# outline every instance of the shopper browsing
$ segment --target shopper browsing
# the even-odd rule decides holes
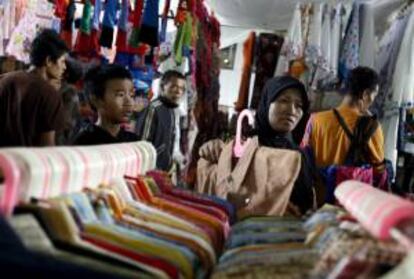
[[[185,92],[186,86],[186,81],[184,76],[180,73],[176,71],[171,70],[166,72],[165,72],[161,78],[160,89],[160,97],[151,102],[150,104],[138,119],[136,129],[141,139],[151,142],[157,150],[157,168],[166,171],[172,171],[173,165],[173,155],[174,143],[176,135],[176,121],[174,109],[178,107],[181,99]]]
[[[258,110],[255,119],[255,129],[254,133],[258,136],[260,146],[284,149],[290,149],[300,151],[293,141],[291,133],[295,128],[303,116],[309,110],[309,100],[304,85],[298,80],[294,78],[286,76],[271,78],[264,87]],[[314,207],[314,198],[311,164],[302,152],[301,169],[293,188],[290,198],[290,209],[297,209],[295,213],[300,214]],[[212,140],[203,145],[199,151],[200,157],[208,162],[212,165],[217,163],[221,155],[224,144],[221,140]],[[243,161],[243,158],[238,159]]]
[[[60,96],[54,86],[56,80],[60,80],[65,70],[66,66],[65,61],[68,48],[55,31],[49,29],[45,29],[38,34],[31,45],[30,56],[31,66],[28,71],[19,71],[8,73],[0,77],[0,146],[50,146],[55,145],[55,134],[63,125],[64,119],[62,101]]]
[[[131,74],[127,69],[122,66],[112,64],[110,65],[98,66],[92,69],[86,74],[85,81],[85,89],[90,98],[91,104],[98,114],[98,119],[96,123],[89,126],[79,135],[75,141],[75,145],[90,145],[105,144],[138,141],[138,136],[131,132],[125,130],[120,126],[124,123],[128,122],[133,110],[133,96],[135,92]]]

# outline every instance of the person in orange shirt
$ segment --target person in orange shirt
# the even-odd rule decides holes
[[[324,167],[335,164],[340,165],[345,163],[345,159],[350,145],[350,141],[334,114],[333,110],[321,112],[312,114],[307,125],[304,137],[301,144],[301,148],[310,148],[317,167]],[[345,123],[351,131],[353,131],[359,117],[371,115],[369,108],[378,94],[378,88],[379,81],[378,74],[372,69],[365,67],[357,67],[351,71],[348,81],[348,86],[349,90],[342,102],[340,106],[336,108]],[[384,162],[384,138],[381,126],[378,126],[368,143],[371,154],[370,162],[374,165]]]
[[[333,110],[329,110],[312,114],[308,122],[303,139],[300,147],[313,158],[317,168],[323,168],[332,165],[344,165],[351,142]],[[357,67],[352,70],[348,79],[348,91],[340,106],[336,108],[337,111],[350,131],[354,131],[358,121],[361,116],[372,116],[369,108],[378,94],[379,85],[379,78],[377,73],[372,69],[365,67]],[[368,141],[369,157],[369,161],[380,173],[384,168],[384,138],[382,129],[379,124]]]

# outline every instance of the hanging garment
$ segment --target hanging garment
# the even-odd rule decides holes
[[[321,55],[322,32],[323,12],[325,4],[323,3],[313,3],[313,14],[310,23],[309,33],[307,45],[305,51],[306,60],[307,64],[313,65],[317,65],[318,59]]]
[[[95,0],[94,11],[92,18],[92,29],[90,41],[91,45],[90,47],[98,56],[101,52],[100,49],[99,38],[99,34],[101,34],[101,28],[100,21],[102,8],[102,4],[101,0]]]
[[[15,26],[16,26],[23,16],[27,8],[28,4],[26,0],[16,0],[12,1],[15,2]]]
[[[375,100],[373,105],[373,111],[380,117],[385,137],[385,158],[392,160],[394,171],[396,170],[397,146],[397,140],[399,120],[399,108],[400,104],[394,96],[394,75],[402,43],[410,16],[405,14],[394,21],[380,42],[380,46],[376,61],[376,68],[380,76],[379,91],[378,95]],[[405,73],[402,72],[398,74],[402,77]]]
[[[260,34],[258,38],[257,44],[255,48],[256,64],[256,73],[252,96],[249,108],[253,109],[257,109],[260,101],[262,90],[268,79],[269,79],[273,76],[277,63],[279,55],[280,50],[283,44],[283,38],[279,36],[272,34]]]
[[[362,3],[360,7],[360,39],[359,56],[360,58],[359,65],[368,67],[373,68],[375,64],[375,55],[377,52],[377,42],[375,36],[375,9],[376,5],[372,3]]]
[[[118,25],[116,44],[117,55],[120,53],[124,53],[128,52],[127,38],[128,30],[129,8],[129,0],[122,0],[122,2]]]
[[[311,15],[313,7],[314,6],[310,3],[306,4],[302,4],[301,9],[301,23],[302,33],[302,37],[303,47],[302,45],[303,50],[306,48],[309,37],[311,24],[311,20],[312,16]]]
[[[178,65],[180,65],[184,62],[184,57],[187,56],[188,57],[190,53],[190,49],[192,45],[193,25],[193,20],[192,16],[188,13],[187,12],[185,19],[185,20],[178,28],[177,34],[175,40],[173,48],[173,50],[175,61]]]
[[[290,66],[290,62],[294,60],[302,57],[303,53],[303,47],[302,26],[301,11],[300,4],[297,4],[290,24],[288,34],[281,49],[280,56],[278,61],[276,70],[274,75],[279,76],[288,73]]]
[[[170,1],[172,0],[166,0],[164,4],[164,7],[162,15],[160,32],[159,36],[160,38],[160,42],[162,43],[166,41],[167,27],[168,19],[168,15],[170,8]]]
[[[100,222],[111,227],[118,232],[127,234],[135,238],[136,237],[147,236],[155,239],[156,242],[158,240],[167,242],[171,244],[170,249],[176,246],[181,247],[177,249],[182,251],[185,256],[191,263],[197,273],[203,272],[196,256],[199,251],[198,247],[194,247],[191,242],[188,242],[181,238],[179,232],[167,232],[162,229],[160,231],[158,227],[145,226],[141,226],[139,220],[135,223],[133,218],[129,222],[125,222],[122,218],[122,213],[118,210],[123,210],[118,202],[123,202],[109,189],[99,189],[98,192],[94,191],[92,195],[97,194],[100,196],[96,198],[92,197],[92,201],[104,199],[109,206],[107,206],[101,203],[94,208],[97,216]],[[178,278],[178,272],[174,272],[172,278]],[[171,274],[171,263],[169,263],[170,268],[166,270],[168,274]],[[112,216],[111,212],[117,212]],[[166,248],[169,247],[167,243]]]
[[[155,47],[159,45],[158,29],[159,21],[158,17],[159,13],[159,0],[146,0],[144,13],[139,35],[139,42],[147,44],[153,47]]]
[[[225,224],[215,217],[192,206],[182,204],[178,201],[173,201],[159,197],[150,189],[150,184],[140,179],[136,179],[134,187],[141,197],[141,199],[145,199],[152,206],[159,208],[166,212],[168,212],[178,217],[189,221],[205,232],[217,253],[221,251],[225,236]]]
[[[342,3],[338,3],[334,8],[332,18],[331,51],[330,64],[331,74],[331,78],[332,82],[336,82],[338,77],[338,73],[339,55],[341,44],[342,38],[341,33],[342,29],[342,19],[343,7]]]
[[[376,59],[376,65],[375,67],[379,75],[379,92],[373,103],[372,108],[376,115],[381,119],[385,116],[385,113],[389,114],[390,110],[393,106],[397,107],[396,114],[398,114],[398,104],[393,105],[392,98],[393,91],[392,88],[392,80],[401,45],[409,18],[410,16],[406,15],[399,18],[393,22],[379,43],[380,47]],[[387,131],[383,126],[385,134]]]
[[[175,187],[172,187],[171,182],[169,178],[166,173],[158,171],[151,171],[146,174],[150,176],[156,180],[159,187],[161,187],[163,192],[185,199],[196,201],[198,204],[202,204],[212,206],[220,209],[226,213],[229,217],[230,222],[233,223],[235,222],[235,209],[232,204],[225,200],[214,196],[210,196],[205,194],[201,194],[186,190]]]
[[[197,174],[197,188],[198,192],[213,194],[226,199],[234,204],[237,209],[237,214],[239,218],[252,215],[283,215],[286,210],[292,190],[301,166],[301,157],[300,153],[289,150],[283,150],[265,147],[259,147],[258,137],[254,137],[233,169],[232,165],[233,155],[232,153],[233,141],[224,147],[217,164],[213,164],[201,158],[198,163]]]
[[[315,75],[312,86],[317,89],[320,85],[319,83],[322,81],[326,81],[330,73],[330,69],[331,61],[330,63],[331,53],[331,31],[332,33],[331,26],[332,28],[331,21],[331,9],[330,5],[326,4],[322,4],[322,24],[321,28],[322,32],[321,35],[320,54],[318,58]]]
[[[30,59],[29,55],[30,49],[28,46],[35,38],[39,29],[52,28],[59,33],[59,29],[55,29],[57,20],[53,16],[54,6],[45,0],[38,0],[37,6],[28,8],[23,17],[19,22],[17,26],[13,26],[11,34],[9,36],[7,29],[5,38],[7,43],[6,51],[9,55],[13,55],[18,60],[26,63],[30,63]],[[10,5],[15,5],[16,1],[9,1]],[[6,22],[7,24],[12,24]]]
[[[80,26],[76,40],[76,42],[74,48],[75,52],[83,54],[88,53],[91,51],[90,46],[91,23],[92,13],[92,4],[90,0],[87,0],[84,5]]]
[[[397,60],[392,84],[393,88],[393,96],[392,100],[398,103],[399,105],[412,104],[414,103],[414,7],[411,7],[411,13],[404,33],[403,38]]]
[[[2,217],[0,218],[1,236],[1,242],[2,252],[0,253],[0,257],[3,271],[9,275],[17,278],[38,277],[44,278],[52,276],[52,277],[71,278],[75,277],[106,278],[111,278],[110,274],[95,271],[63,261],[52,258],[40,253],[29,251],[26,246],[15,232],[10,224]]]
[[[61,36],[64,41],[65,41],[67,46],[71,49],[72,49],[72,45],[73,39],[72,41],[73,26],[76,9],[76,5],[74,0],[70,0],[69,3],[66,8],[65,15],[65,16],[62,23]]]
[[[255,33],[251,32],[246,40],[243,44],[243,64],[241,82],[239,90],[238,98],[235,104],[235,110],[239,112],[248,107],[249,95],[250,87],[250,83],[252,68],[252,64],[254,60],[254,55],[256,39]]]
[[[392,84],[392,103],[399,107],[406,105],[412,105],[414,101],[414,25],[414,12],[411,11],[404,33],[400,48],[393,75]],[[392,161],[394,168],[396,167],[397,159],[398,126],[400,119],[396,109],[395,112],[389,121],[388,129],[386,133],[385,142],[386,151],[387,158]]]
[[[53,238],[60,243],[64,243],[65,249],[90,255],[95,258],[99,256],[100,259],[104,258],[104,260],[115,264],[125,266],[127,263],[127,267],[134,270],[138,270],[144,273],[144,278],[146,274],[162,278],[168,278],[168,276],[163,270],[163,268],[156,268],[162,260],[154,261],[147,255],[140,253],[139,249],[135,250],[127,249],[115,244],[109,247],[102,244],[102,242],[108,244],[114,242],[108,238],[102,240],[98,243],[93,243],[98,240],[92,236],[81,234],[80,225],[81,219],[78,213],[74,209],[70,210],[66,198],[66,202],[60,199],[48,201],[49,209],[41,209],[41,217]],[[85,209],[84,213],[88,213]],[[129,251],[129,254],[124,253]],[[69,206],[73,208],[74,205]]]
[[[135,3],[135,9],[132,14],[131,16],[132,20],[132,30],[129,39],[129,45],[132,47],[138,47],[139,43],[139,35],[142,17],[143,10],[144,6],[144,1],[146,0],[136,0]]]
[[[66,16],[67,5],[67,1],[65,0],[56,0],[55,3],[55,16],[59,17],[60,19],[64,20]]]
[[[18,207],[17,210],[19,213],[12,215],[14,216],[8,220],[10,224],[21,239],[25,245],[26,248],[33,252],[39,252],[46,256],[63,262],[75,264],[79,266],[100,272],[104,272],[108,274],[113,274],[115,273],[121,277],[138,277],[148,278],[142,273],[135,272],[131,269],[127,269],[120,265],[116,265],[112,263],[106,262],[98,258],[89,257],[79,251],[77,253],[64,250],[61,246],[52,244],[53,239],[47,235],[47,230],[44,230],[41,226],[41,216],[36,212],[30,212],[26,213],[28,207],[33,207],[33,205],[29,205],[26,207]]]
[[[107,0],[105,6],[104,18],[103,18],[101,35],[99,41],[101,46],[108,48],[112,48],[113,39],[114,27],[116,23],[117,17],[118,4],[118,0]]]
[[[346,34],[343,40],[342,44],[342,48],[339,61],[339,72],[341,80],[346,80],[351,70],[359,65],[359,53],[360,31],[360,15],[359,17],[360,4],[354,2],[351,16],[346,30]]]
[[[91,31],[91,26],[92,20],[91,22],[93,6],[90,0],[87,0],[84,6],[83,14],[81,19],[80,26],[80,31],[84,33],[89,35]]]
[[[15,10],[16,1],[14,1],[8,0],[10,1],[6,1],[2,4],[4,4],[3,8],[4,8],[4,20],[5,26],[4,24],[5,35],[4,39],[8,40],[11,39],[14,28],[16,27]]]
[[[74,208],[83,226],[84,230],[81,234],[81,237],[103,238],[112,242],[116,242],[118,246],[128,249],[132,249],[136,251],[142,251],[143,253],[153,257],[159,257],[159,258],[172,263],[179,268],[185,277],[192,278],[193,268],[191,261],[186,255],[185,247],[179,247],[173,244],[163,240],[155,238],[142,232],[136,231],[114,224],[100,223],[93,209],[85,194],[78,193],[76,194],[71,194],[69,198],[70,203]]]

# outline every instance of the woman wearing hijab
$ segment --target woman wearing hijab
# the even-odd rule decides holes
[[[311,166],[308,159],[300,150],[293,140],[291,133],[295,128],[309,108],[309,100],[304,85],[298,80],[292,77],[286,76],[271,78],[266,84],[263,90],[258,110],[255,117],[255,130],[253,134],[258,136],[259,144],[266,147],[295,150],[301,152],[302,157],[301,169],[290,197],[291,209],[298,208],[301,214],[314,207],[314,197],[312,173]],[[200,149],[200,157],[213,163],[217,162],[224,144],[221,140],[213,140],[203,145]]]

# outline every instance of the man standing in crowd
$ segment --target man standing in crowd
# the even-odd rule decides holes
[[[171,70],[164,73],[161,79],[160,86],[160,97],[154,100],[144,111],[137,120],[136,130],[141,140],[145,140],[151,142],[155,147],[157,151],[157,169],[167,171],[171,173],[173,170],[173,157],[174,143],[176,135],[176,123],[174,110],[178,107],[181,99],[185,92],[186,86],[186,81],[184,76],[180,73],[176,71]]]
[[[349,137],[339,121],[336,113],[342,118],[349,131],[354,131],[360,117],[371,115],[369,108],[373,102],[378,92],[379,77],[375,71],[366,67],[356,67],[351,72],[347,82],[349,89],[348,93],[343,100],[342,104],[336,108],[336,112],[332,110],[316,113],[311,116],[302,143],[302,147],[310,151],[318,168],[325,167],[331,165],[344,165],[351,142]],[[379,124],[368,141],[368,148],[370,152],[370,162],[375,165],[381,164],[384,160],[384,139],[382,129]]]
[[[31,68],[27,71],[19,71],[6,74],[0,77],[0,146],[51,146],[55,145],[55,133],[64,124],[64,114],[62,104],[62,99],[54,87],[54,81],[60,80],[66,68],[65,60],[68,49],[66,45],[55,31],[46,28],[37,35],[32,44],[30,54]]]

